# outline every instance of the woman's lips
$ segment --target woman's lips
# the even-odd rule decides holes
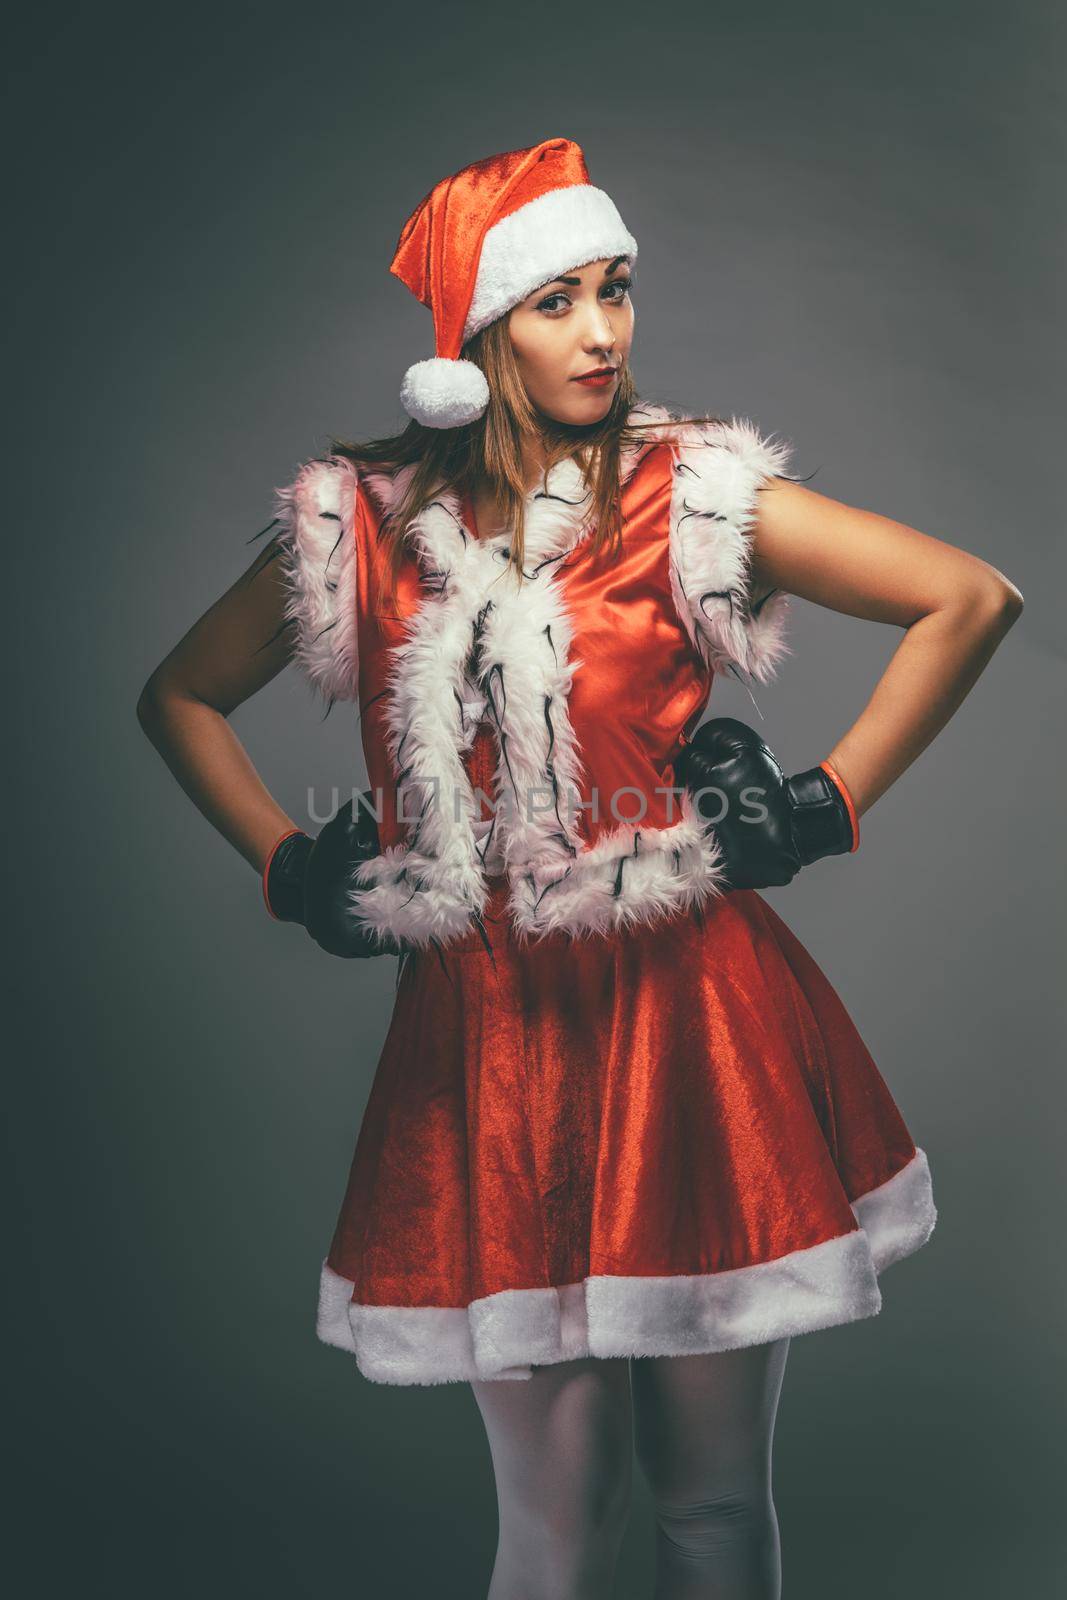
[[[606,387],[615,382],[617,374],[614,370],[606,373],[583,377],[572,380],[589,387],[594,388]]]

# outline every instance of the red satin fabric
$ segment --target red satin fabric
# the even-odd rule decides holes
[[[486,921],[496,966],[476,932],[445,949],[408,958],[360,1133],[327,1263],[354,1286],[352,1299],[366,1305],[462,1307],[497,1290],[568,1285],[591,1275],[703,1274],[756,1264],[852,1231],[858,1225],[848,1203],[893,1177],[915,1154],[915,1144],[869,1052],[827,978],[778,914],[754,891],[730,892],[705,912],[703,926],[688,913],[616,939],[551,936],[523,950],[514,945],[504,913],[505,884],[494,880]],[[494,745],[485,727],[470,757],[472,779],[491,765]]]
[[[668,828],[682,819],[678,799],[664,792],[676,784],[672,763],[681,751],[681,732],[699,720],[710,693],[711,677],[680,622],[670,587],[666,530],[672,485],[672,461],[667,446],[653,449],[624,487],[622,506],[624,535],[621,555],[592,558],[579,547],[563,565],[558,582],[575,631],[570,656],[583,662],[575,676],[567,707],[581,748],[587,776],[580,787],[583,805],[599,794],[598,814],[582,809],[580,830],[587,843],[627,822],[653,829]]]

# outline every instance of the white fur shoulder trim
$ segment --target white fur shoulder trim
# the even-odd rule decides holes
[[[751,532],[756,520],[758,493],[773,476],[787,474],[792,446],[764,437],[748,419],[734,417],[715,425],[682,424],[672,442],[674,460],[670,528],[670,574],[676,606],[694,645],[714,671],[731,671],[743,681],[767,682],[774,676],[779,660],[790,651],[784,636],[790,597],[776,589],[756,600],[751,593]]]
[[[276,513],[281,529],[277,537],[285,552],[284,568],[288,592],[285,615],[295,625],[294,658],[314,689],[329,700],[358,700],[358,666],[355,517],[358,476],[356,466],[344,457],[330,456],[305,463],[290,486],[275,491]]]

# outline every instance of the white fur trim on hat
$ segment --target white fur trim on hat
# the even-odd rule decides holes
[[[489,402],[489,388],[484,373],[473,362],[435,357],[415,363],[406,373],[402,384],[400,398],[404,410],[423,426],[431,428],[453,428],[472,422],[484,414]]]
[[[635,260],[638,245],[625,226],[615,204],[603,190],[584,183],[551,190],[508,215],[488,230],[482,245],[476,282],[463,334],[464,342],[555,276],[599,259],[625,255]]]

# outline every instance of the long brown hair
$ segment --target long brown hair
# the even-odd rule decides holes
[[[628,421],[638,397],[628,360],[622,364],[613,404],[603,420],[588,428],[559,423],[535,411],[515,363],[506,314],[473,336],[463,347],[462,359],[475,363],[486,376],[490,397],[486,413],[473,423],[450,429],[426,428],[413,419],[400,434],[358,443],[333,438],[330,452],[365,467],[396,469],[417,462],[404,494],[383,519],[378,535],[387,551],[386,577],[392,603],[406,534],[412,522],[444,486],[462,494],[472,492],[480,480],[487,483],[504,511],[510,534],[509,567],[523,572],[526,491],[521,444],[523,435],[539,433],[545,450],[545,472],[567,457],[577,460],[591,493],[589,548],[594,555],[606,548],[617,555],[622,539],[620,460],[622,452],[655,437],[655,429],[677,426],[678,416],[646,421]],[[686,418],[701,423],[721,423],[720,417]]]

